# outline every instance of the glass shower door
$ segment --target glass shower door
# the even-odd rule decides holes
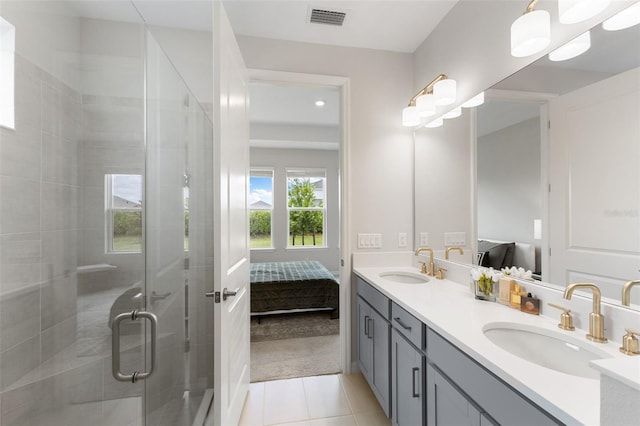
[[[198,164],[197,158],[205,155],[207,145],[212,143],[212,126],[184,82],[151,33],[147,32],[146,53],[146,136],[147,143],[146,220],[147,309],[158,317],[157,354],[158,371],[146,381],[145,409],[148,426],[192,425],[197,418],[202,423],[208,404],[209,393],[205,398],[206,389],[212,386],[210,379],[213,366],[211,347],[207,345],[207,327],[211,332],[213,306],[205,300],[203,287],[206,281],[197,279],[203,265],[202,258],[207,246],[202,244],[207,235],[206,225],[207,215],[200,211],[192,211],[213,197],[198,185],[207,184],[207,170]],[[207,316],[211,321],[206,328]]]
[[[212,304],[203,297],[212,276],[212,125],[129,1],[48,1],[0,0],[2,60],[0,64],[1,85],[11,58],[15,118],[12,125],[0,124],[0,423],[4,425],[88,426],[192,425],[207,407],[206,391],[212,387]],[[115,380],[112,368],[141,379],[150,369],[155,358],[155,370],[146,380]],[[15,42],[11,49],[5,49],[8,33]],[[151,314],[130,320],[134,311]],[[120,316],[117,332],[113,340],[114,319]],[[157,318],[155,334],[150,319]]]

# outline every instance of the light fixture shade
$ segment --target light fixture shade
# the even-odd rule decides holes
[[[591,45],[590,32],[588,31],[560,47],[549,54],[549,59],[552,61],[564,61],[575,57],[587,51]]]
[[[420,96],[416,100],[416,106],[418,113],[419,117],[428,117],[432,116],[436,114],[436,106],[434,96],[431,94],[425,94]]]
[[[444,118],[440,117],[426,124],[424,127],[428,128],[432,128],[441,127],[443,124],[443,119]]]
[[[402,122],[403,126],[408,127],[416,126],[420,124],[420,119],[417,110],[415,106],[408,106],[403,109],[402,114]]]
[[[461,105],[462,107],[466,108],[470,108],[478,106],[483,104],[484,102],[484,92],[480,93]]]
[[[559,16],[559,21],[564,24],[571,24],[580,22],[588,19],[596,15],[601,12],[609,6],[611,0],[558,0]]]
[[[461,107],[457,107],[452,110],[448,112],[441,117],[444,119],[452,119],[461,116],[462,110],[462,108]]]
[[[605,30],[611,31],[615,31],[625,29],[640,23],[640,2],[636,2],[635,4],[623,10],[617,14],[610,18],[604,21],[602,25]]]
[[[435,104],[439,106],[450,105],[456,101],[456,81],[452,79],[444,79],[446,80],[441,80],[435,83],[433,87],[433,95],[435,99]]]
[[[549,12],[542,10],[534,10],[523,15],[514,21],[511,27],[511,54],[515,57],[524,57],[532,55],[539,52],[548,46],[550,42],[551,25]]]

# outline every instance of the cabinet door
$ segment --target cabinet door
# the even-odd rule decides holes
[[[459,390],[450,383],[435,369],[429,364],[427,367],[427,396],[428,400],[427,421],[427,426],[480,426],[480,413]]]
[[[370,384],[374,393],[378,399],[386,415],[389,416],[390,412],[390,361],[389,357],[390,339],[390,323],[374,310],[370,309],[371,321],[370,331],[372,339],[372,379]]]
[[[357,300],[358,322],[358,331],[357,335],[358,349],[358,362],[360,370],[369,383],[372,384],[372,362],[373,358],[372,353],[373,344],[372,337],[373,335],[370,329],[372,324],[371,313],[372,309],[359,296]]]
[[[412,346],[397,330],[393,328],[391,340],[391,351],[392,361],[391,365],[392,389],[392,416],[393,424],[399,426],[409,426],[424,425],[424,395],[425,391],[424,380],[424,355]]]

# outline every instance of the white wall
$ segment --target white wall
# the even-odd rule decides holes
[[[260,262],[306,260],[318,260],[332,272],[339,272],[339,152],[326,150],[276,149],[252,148],[250,151],[251,167],[270,168],[274,170],[274,184],[273,193],[274,207],[272,219],[272,233],[273,249],[252,249],[251,254],[251,262]],[[287,196],[286,169],[292,167],[324,168],[327,173],[326,189],[327,223],[327,231],[324,237],[327,244],[326,248],[287,249],[288,230],[287,225],[287,208],[286,204]]]
[[[539,118],[536,117],[484,136],[478,139],[477,154],[478,219],[478,236],[484,238],[533,244],[533,219],[541,219],[541,201],[542,197],[540,179],[540,131]]]
[[[420,129],[415,132],[415,203],[416,215],[415,219],[416,245],[420,245],[419,233],[428,232],[428,246],[436,250],[444,250],[444,232],[464,232],[466,237],[465,261],[471,261],[472,238],[474,225],[472,219],[475,208],[472,202],[472,182],[475,177],[474,160],[472,153],[472,133],[475,129],[475,111],[464,110],[463,115],[455,120],[446,120],[442,128]]]
[[[380,251],[398,250],[398,232],[406,232],[411,236],[413,217],[413,169],[413,143],[410,131],[401,126],[401,109],[412,95],[412,57],[408,54],[273,40],[239,36],[238,40],[247,68],[350,77],[349,144],[349,164],[344,165],[349,177],[349,199],[343,208],[348,210],[350,218],[350,244],[356,252],[356,233],[381,233],[383,237],[383,247]]]

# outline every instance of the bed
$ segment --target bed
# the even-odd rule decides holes
[[[483,266],[498,269],[514,266],[537,272],[538,261],[535,246],[531,244],[518,242],[512,242],[488,239],[479,239],[477,253],[478,257],[477,264]]]
[[[250,269],[251,297],[251,315],[256,316],[274,313],[297,311],[322,310],[330,310],[332,318],[338,318],[339,285],[333,274],[328,271],[319,261],[290,261],[280,262],[252,263]]]

